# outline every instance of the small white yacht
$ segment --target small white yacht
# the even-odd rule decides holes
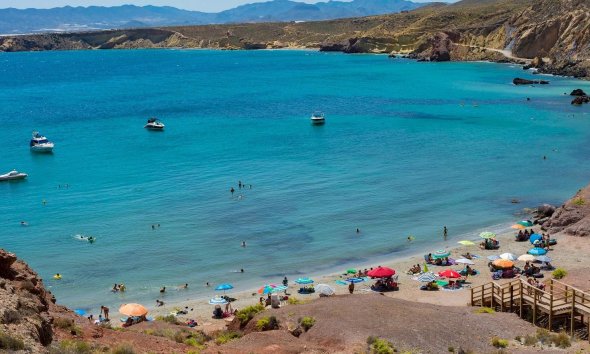
[[[50,141],[44,136],[42,136],[39,132],[35,131],[34,131],[32,135],[32,137],[30,141],[30,147],[31,151],[36,152],[52,152],[52,151],[54,147],[54,143]]]
[[[22,173],[15,170],[13,170],[9,172],[8,173],[0,175],[0,181],[4,181],[17,180],[25,179],[28,175],[26,173]]]
[[[163,130],[165,126],[163,123],[156,118],[149,118],[146,125],[143,127],[150,130]]]
[[[311,117],[311,121],[313,125],[321,125],[325,123],[325,118],[323,113],[318,111],[317,111],[313,113]]]

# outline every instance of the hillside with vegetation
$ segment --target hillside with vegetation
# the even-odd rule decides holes
[[[588,78],[590,63],[590,3],[582,0],[464,0],[453,4],[434,4],[411,11],[388,15],[314,22],[262,23],[169,27],[77,33],[0,37],[0,51],[15,51],[90,49],[177,48],[249,49],[300,48],[315,48],[326,51],[340,51],[348,53],[393,53],[404,54],[419,60],[445,61],[450,60],[480,60],[529,62],[541,71]]]

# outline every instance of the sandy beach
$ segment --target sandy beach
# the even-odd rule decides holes
[[[500,250],[481,250],[478,244],[471,246],[463,246],[459,244],[449,244],[447,248],[451,253],[450,258],[457,259],[468,252],[479,257],[472,260],[475,264],[471,267],[481,272],[475,276],[468,277],[465,288],[452,291],[442,290],[431,292],[420,290],[420,283],[407,274],[408,269],[417,264],[424,265],[423,253],[372,265],[374,267],[381,265],[395,269],[398,276],[399,291],[383,293],[389,297],[444,306],[463,306],[469,303],[470,293],[469,289],[492,281],[487,265],[489,261],[488,256],[509,252],[519,256],[526,253],[532,247],[530,242],[515,242],[515,230],[496,235],[500,243]],[[211,318],[213,307],[205,297],[183,301],[166,303],[165,306],[152,308],[151,315],[156,316],[168,315],[176,309],[182,309],[188,307],[189,314],[177,316],[181,322],[194,318],[200,325],[206,328],[220,328],[230,319],[222,320],[216,320]],[[580,240],[569,236],[557,236],[558,244],[547,253],[553,260],[552,264],[570,271],[588,266],[586,246],[581,247]],[[227,292],[228,295],[237,299],[232,305],[233,309],[240,309],[257,303],[260,296],[254,288],[245,291]],[[337,294],[348,294],[348,287],[335,282],[347,278],[342,273],[334,273],[312,278],[316,284],[327,284],[334,288]],[[294,279],[289,279],[289,285],[288,294],[300,300],[309,301],[317,299],[318,294],[303,295],[296,293],[300,286],[294,283]],[[375,294],[369,287],[375,282],[371,280],[356,284],[355,293],[360,296],[364,294]],[[450,268],[458,271],[463,269],[464,265],[442,266],[428,265],[429,270],[435,273]],[[515,261],[516,265],[522,267],[525,262]],[[550,275],[546,275],[542,280],[550,279]],[[215,285],[212,283],[212,293],[222,293],[213,291]],[[281,279],[276,279],[277,284],[281,284]],[[498,282],[509,281],[511,279],[503,279]],[[534,230],[538,231],[539,227],[535,225]]]

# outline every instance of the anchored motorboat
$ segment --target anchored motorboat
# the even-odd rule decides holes
[[[36,131],[32,132],[32,137],[30,141],[30,147],[31,151],[36,152],[52,152],[52,151],[54,147],[54,143],[48,140],[47,138]]]
[[[321,125],[325,123],[325,117],[323,113],[318,111],[317,111],[313,113],[311,117],[311,121],[313,125]]]
[[[156,118],[149,118],[146,125],[143,127],[150,130],[163,130],[165,126],[163,123]]]
[[[0,175],[0,181],[4,181],[17,180],[25,179],[28,175],[25,173],[19,172],[15,170],[13,170],[5,174]]]

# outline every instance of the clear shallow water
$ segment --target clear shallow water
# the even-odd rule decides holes
[[[25,183],[0,183],[0,246],[16,253],[36,268],[62,304],[77,308],[134,301],[152,304],[161,285],[191,284],[189,292],[166,294],[167,299],[214,295],[203,283],[232,282],[240,291],[288,276],[315,274],[440,246],[442,225],[449,227],[449,246],[459,239],[475,237],[482,228],[505,228],[522,208],[545,202],[561,203],[590,180],[586,163],[590,148],[590,107],[571,107],[564,93],[579,87],[590,91],[588,83],[552,77],[550,86],[514,87],[511,78],[533,76],[517,67],[486,63],[420,63],[381,56],[355,56],[299,51],[237,52],[152,50],[21,53],[0,53],[0,172],[15,168],[31,174]],[[54,155],[32,155],[28,148],[29,133],[36,128],[56,143]],[[159,116],[167,126],[164,133],[147,132],[142,127],[149,116]],[[326,112],[327,124],[321,128],[309,125],[309,115],[316,109]],[[124,296],[108,292],[114,282],[124,282],[129,290]],[[78,233],[97,237],[94,245],[73,238]],[[238,190],[237,180],[253,185],[252,189]],[[64,274],[59,283],[50,278],[57,272]],[[406,243],[407,235],[416,235],[414,243]],[[231,186],[237,188],[233,199],[228,191]],[[20,220],[29,221],[30,227],[20,227]],[[522,204],[510,204],[512,197],[520,199]],[[158,223],[162,226],[153,231],[150,225]],[[233,272],[244,267],[245,274]]]

